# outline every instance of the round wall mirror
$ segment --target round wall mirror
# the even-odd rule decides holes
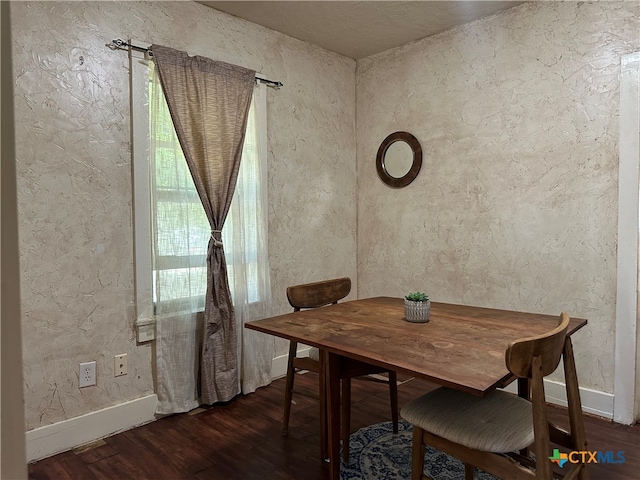
[[[420,170],[422,162],[422,149],[417,139],[412,134],[405,132],[395,132],[386,137],[378,149],[376,161],[376,167],[379,175],[382,181],[389,186],[398,188],[409,185],[417,176]]]

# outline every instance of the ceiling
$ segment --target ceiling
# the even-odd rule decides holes
[[[202,1],[198,2],[219,10],[352,58],[359,59],[448,29],[523,3],[523,1],[376,1],[251,1],[237,0],[233,1]]]

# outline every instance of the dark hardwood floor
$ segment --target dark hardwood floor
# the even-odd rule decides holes
[[[317,411],[317,377],[312,374],[297,375],[289,436],[281,437],[282,404],[284,392],[284,380],[280,379],[250,395],[240,397],[228,403],[201,410],[197,413],[173,415],[144,426],[112,436],[87,447],[59,454],[29,465],[30,479],[88,479],[135,479],[304,480],[320,480],[328,477],[328,465],[319,459],[319,425]],[[590,450],[625,451],[626,463],[590,465],[591,480],[630,480],[640,478],[640,426],[628,427],[598,418],[586,416],[587,436]],[[390,419],[387,385],[355,380],[353,384],[352,401],[352,430]],[[423,381],[410,380],[400,385],[398,391],[400,405],[435,387]],[[562,408],[553,408],[552,421],[565,425]]]

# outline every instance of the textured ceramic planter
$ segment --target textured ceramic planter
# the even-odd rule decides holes
[[[430,317],[430,301],[413,301],[405,299],[404,301],[405,309],[405,319],[410,322],[417,323],[425,323],[429,321]]]

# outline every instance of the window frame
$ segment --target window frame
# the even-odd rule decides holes
[[[155,324],[153,298],[153,278],[152,253],[150,247],[152,243],[152,226],[149,178],[150,174],[149,153],[149,127],[148,56],[146,52],[129,49],[130,73],[131,143],[132,161],[132,220],[134,232],[134,273],[135,295],[135,325],[138,344],[155,340]],[[140,44],[150,46],[149,42],[140,42],[130,38],[129,44]]]

